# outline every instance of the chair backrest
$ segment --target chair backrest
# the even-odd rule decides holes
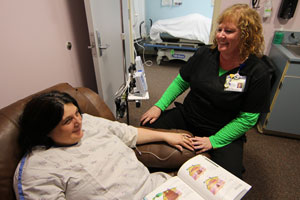
[[[277,79],[277,73],[275,73],[279,70],[278,69],[271,59],[272,58],[267,57],[269,56],[264,55],[262,58],[262,59],[264,62],[268,67],[270,75],[271,85],[271,91]]]
[[[17,140],[19,133],[18,119],[21,114],[26,103],[31,99],[33,95],[31,95],[29,96],[1,109],[0,110],[0,199],[7,200],[12,200],[16,199],[13,189],[13,178],[14,172],[20,159],[21,159],[20,150],[18,146]],[[66,83],[62,83],[49,88],[45,90],[39,92],[34,95],[44,92],[48,92],[52,90],[56,90],[68,93],[76,99],[82,111],[82,112],[97,116],[103,117],[108,119],[115,120],[114,116],[107,106],[99,96],[98,94],[87,88],[74,88],[70,85]]]
[[[269,57],[265,55],[262,58],[263,62],[265,63],[268,68],[270,75],[270,88],[271,92],[270,99],[270,104],[272,103],[275,93],[276,90],[279,83],[279,78],[280,80],[279,74],[280,74],[278,69],[270,57]],[[263,133],[263,125],[265,120],[267,116],[267,113],[261,113],[257,123],[257,130],[261,133]],[[270,109],[271,111],[271,106]]]

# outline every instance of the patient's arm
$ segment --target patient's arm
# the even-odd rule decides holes
[[[174,132],[167,132],[156,130],[144,128],[138,128],[138,131],[137,144],[142,144],[152,142],[157,142],[162,141],[166,142],[170,145],[175,147],[179,150],[182,151],[184,147],[192,151],[194,151],[194,149],[192,145],[192,141],[189,135],[184,133],[183,134],[179,134]]]

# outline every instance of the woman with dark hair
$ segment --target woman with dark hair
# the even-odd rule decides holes
[[[140,199],[171,177],[164,173],[154,173],[150,174],[148,170],[142,163],[138,161],[132,148],[139,144],[158,141],[164,141],[180,150],[184,147],[193,150],[190,138],[185,134],[178,134],[167,132],[154,131],[149,129],[137,128],[128,125],[82,113],[75,99],[66,93],[55,91],[35,97],[27,103],[20,119],[20,131],[19,141],[24,155],[15,172],[14,181],[14,188],[17,199],[116,199]]]
[[[64,105],[70,103],[78,108],[78,114],[82,115],[80,109],[76,100],[66,93],[62,93],[55,91],[43,94],[38,97],[33,99],[29,102],[27,104],[19,120],[20,130],[19,143],[22,149],[23,154],[31,152],[32,148],[38,145],[42,145],[49,148],[55,144],[48,134],[58,125],[64,114]]]
[[[167,89],[159,101],[146,112],[142,115],[141,120],[142,125],[156,128],[183,129],[192,132],[196,137],[192,138],[194,147],[198,154],[206,151],[211,155],[211,159],[232,173],[241,178],[243,169],[243,144],[245,140],[245,132],[252,128],[256,123],[260,114],[269,112],[270,96],[270,75],[267,67],[261,59],[263,55],[264,45],[264,39],[260,15],[246,4],[236,4],[224,10],[218,19],[218,26],[215,33],[212,47],[203,46],[198,49],[185,66],[181,68],[179,74]],[[175,108],[169,110],[165,110],[174,100],[190,87],[190,91],[184,100],[183,104],[176,104]]]

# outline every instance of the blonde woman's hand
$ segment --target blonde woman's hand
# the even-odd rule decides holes
[[[147,112],[143,114],[140,120],[142,124],[143,125],[147,123],[148,121],[151,124],[157,120],[161,114],[161,109],[156,106],[152,106],[148,111],[145,111]]]
[[[197,137],[192,138],[193,143],[192,143],[194,148],[196,152],[196,154],[202,153],[211,149],[212,149],[212,145],[208,137],[199,137],[195,136]]]

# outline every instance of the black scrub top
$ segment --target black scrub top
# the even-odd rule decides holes
[[[190,59],[180,70],[181,77],[190,84],[190,91],[184,101],[183,104],[184,115],[190,124],[207,133],[210,135],[214,134],[237,116],[241,112],[260,113],[269,112],[270,100],[270,75],[267,67],[262,60],[251,54],[248,59],[244,62],[244,66],[240,70],[239,74],[242,76],[246,76],[246,84],[243,92],[224,91],[224,86],[227,75],[237,73],[240,67],[238,67],[229,71],[221,76],[219,76],[219,56],[220,54],[217,49],[210,49],[207,45],[199,48],[195,54]]]

